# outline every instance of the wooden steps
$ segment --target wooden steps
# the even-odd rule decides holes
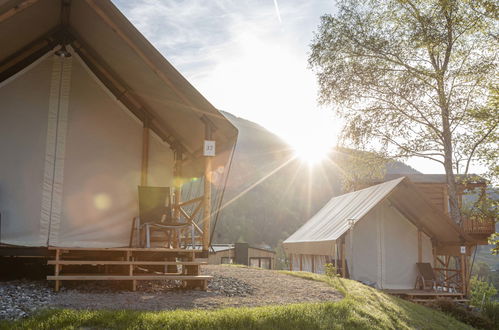
[[[50,250],[55,250],[55,256],[53,260],[49,260],[48,264],[54,266],[54,275],[47,276],[47,280],[55,281],[55,291],[59,290],[62,281],[130,281],[132,285],[132,291],[136,290],[137,281],[141,280],[182,281],[183,288],[200,288],[206,290],[208,281],[213,277],[205,275],[200,275],[200,266],[208,263],[206,259],[196,258],[197,255],[201,255],[201,251],[189,249],[147,248],[83,248],[49,247]]]
[[[148,260],[140,261],[116,261],[94,260],[89,261],[87,260],[49,260],[48,263],[50,265],[164,265],[205,265],[209,263],[203,259],[203,261],[197,261],[199,260],[191,261],[146,261]]]
[[[144,280],[180,280],[184,281],[197,280],[205,281],[211,279],[213,276],[203,275],[96,275],[86,274],[76,275],[66,274],[68,275],[51,276],[47,276],[47,280],[76,280],[80,281],[93,280]]]

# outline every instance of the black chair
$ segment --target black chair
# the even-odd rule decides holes
[[[135,232],[137,234],[136,239],[138,243],[139,247],[151,248],[152,233],[159,230],[165,234],[165,242],[168,247],[172,247],[172,243],[176,240],[177,242],[181,242],[181,233],[190,227],[192,232],[194,229],[191,223],[181,222],[173,217],[173,208],[172,204],[171,191],[169,187],[160,187],[138,186],[139,204],[139,216],[133,219],[132,228],[130,239],[130,247],[133,247],[133,237]]]

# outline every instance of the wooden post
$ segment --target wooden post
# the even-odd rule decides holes
[[[311,255],[312,261],[312,273],[315,273],[315,255]]]
[[[341,252],[340,250],[341,258],[341,274],[343,278],[346,278],[346,261],[345,250],[346,248],[345,237],[343,237],[341,243]]]
[[[141,185],[143,186],[147,186],[148,169],[149,143],[149,120],[145,118],[144,122],[142,140],[142,155],[141,176]]]
[[[174,154],[175,159],[174,172],[174,216],[177,221],[180,217],[180,208],[179,204],[181,203],[181,187],[182,165],[182,157],[183,159],[182,151],[178,149],[175,149]]]
[[[126,261],[132,261],[131,252],[132,251],[128,251],[130,250],[126,251]],[[131,263],[129,266],[129,276],[133,276],[133,273],[134,267]],[[137,282],[136,280],[132,280],[132,291],[136,291],[136,286]]]
[[[462,287],[462,291],[463,295],[466,295],[467,293],[467,289],[466,270],[466,254],[461,254],[461,271]]]
[[[178,222],[180,218],[181,189],[181,178],[182,156],[182,152],[179,148],[175,148],[174,153],[174,161],[175,159],[174,170],[174,212],[173,211],[174,222]],[[173,237],[172,242],[174,248],[179,248],[181,241],[181,232],[178,233],[178,237],[176,231],[173,231]]]
[[[302,271],[303,269],[303,257],[302,259],[303,255],[301,253],[300,256],[300,265],[299,270]]]
[[[418,263],[422,263],[423,259],[422,248],[422,232],[419,228],[417,233],[418,243]]]
[[[203,250],[208,252],[210,241],[210,236],[211,214],[211,183],[212,161],[210,156],[205,156],[204,186],[204,198],[203,205],[204,203],[203,222]],[[205,122],[205,140],[212,140],[212,128],[210,122]]]
[[[293,255],[291,254],[289,254],[289,270],[292,271],[293,271]]]
[[[56,249],[55,259],[57,263],[55,266],[55,272],[54,274],[55,276],[59,276],[60,266],[58,262],[60,259],[60,249]],[[55,291],[58,292],[60,287],[60,280],[56,280],[55,283]]]

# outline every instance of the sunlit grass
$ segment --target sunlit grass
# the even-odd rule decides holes
[[[292,273],[284,272],[310,280],[324,281],[338,290],[344,295],[344,299],[336,302],[312,303],[304,303],[280,306],[268,306],[252,308],[229,308],[211,311],[201,310],[180,310],[163,312],[90,310],[79,311],[71,310],[48,310],[26,319],[15,322],[0,322],[0,329],[135,329],[470,329],[469,327],[440,312],[393,297],[353,281],[340,279],[330,279],[324,276],[307,273],[296,272]]]

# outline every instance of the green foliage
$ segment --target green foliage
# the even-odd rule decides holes
[[[478,279],[477,276],[473,276],[470,280],[471,298],[470,302],[472,306],[481,307],[485,303],[489,303],[492,297],[497,294],[497,290],[492,284]]]
[[[320,90],[320,103],[332,106],[345,123],[341,140],[347,145],[358,149],[376,152],[388,158],[422,157],[441,163],[449,179],[450,214],[456,223],[461,221],[454,180],[455,172],[468,174],[471,165],[486,165],[492,173],[497,167],[499,136],[499,108],[496,104],[497,96],[498,56],[499,52],[497,14],[493,14],[497,8],[488,1],[434,0],[337,0],[337,14],[323,16],[311,48],[310,65],[316,72]]]
[[[471,328],[440,312],[393,297],[382,292],[353,281],[307,273],[285,272],[306,279],[326,282],[344,294],[345,298],[336,302],[294,304],[283,306],[270,306],[251,308],[230,308],[212,311],[200,310],[182,310],[155,312],[133,311],[52,310],[43,312],[33,317],[15,322],[0,322],[0,329],[79,329],[83,328],[100,329],[430,329],[469,329]]]
[[[482,329],[493,329],[493,322],[489,318],[484,315],[478,313],[468,309],[450,300],[443,299],[439,299],[431,303],[430,307],[441,311],[464,323],[465,323],[475,328]]]
[[[331,278],[336,277],[338,277],[338,271],[337,267],[336,267],[331,263],[327,263],[324,265],[325,271],[326,276],[327,276]]]
[[[489,239],[489,244],[491,244],[493,246],[491,250],[492,254],[497,255],[499,255],[499,233],[493,233]]]

